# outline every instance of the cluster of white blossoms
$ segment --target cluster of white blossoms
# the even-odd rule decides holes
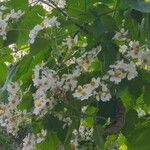
[[[146,112],[141,108],[139,108],[136,110],[139,118],[144,117],[146,114]]]
[[[94,129],[90,127],[87,127],[80,125],[79,130],[79,134],[81,138],[82,139],[86,141],[93,139],[92,138],[93,133]]]
[[[47,130],[42,129],[40,133],[38,133],[35,135],[31,133],[28,134],[23,140],[22,146],[22,150],[34,150],[36,144],[38,144],[44,141],[46,137],[47,133]]]
[[[77,44],[78,40],[78,35],[73,36],[75,37],[68,36],[66,39],[66,42],[64,44],[68,46],[69,49],[71,49],[72,45],[73,45]]]
[[[30,31],[29,36],[29,43],[32,44],[34,43],[37,36],[39,32],[45,28],[51,28],[55,26],[58,28],[60,25],[61,24],[57,21],[57,17],[53,16],[51,19],[47,18],[44,19],[41,24],[38,24]]]
[[[18,83],[11,83],[7,85],[8,96],[8,103],[4,105],[5,104],[0,104],[0,126],[4,128],[7,132],[7,133],[11,133],[12,135],[16,136],[18,131],[19,131],[19,126],[24,123],[28,123],[30,122],[30,118],[28,118],[28,115],[26,111],[25,110],[23,111],[17,110],[17,107],[18,105],[21,101],[21,97],[22,93],[20,89],[20,87]]]
[[[69,127],[72,123],[72,121],[70,117],[64,117],[64,113],[60,112],[55,112],[54,116],[58,118],[60,122],[61,120],[64,124],[63,123],[63,128]],[[65,110],[64,109],[64,111],[65,111]]]
[[[44,0],[45,2],[45,3],[38,0],[29,0],[29,5],[31,6],[38,5],[36,4],[43,6],[43,8],[47,11],[51,12],[54,7],[55,7],[50,1],[46,0]],[[56,5],[58,5],[56,6],[62,9],[65,8],[66,2],[65,0],[52,0],[52,2]],[[52,5],[50,6],[46,4],[48,4]]]
[[[78,84],[78,77],[80,76],[84,69],[90,66],[94,58],[100,52],[101,48],[99,45],[97,48],[92,49],[92,51],[87,52],[82,55],[81,57],[77,58],[75,63],[78,65],[72,71],[72,73],[64,74],[61,76],[58,75],[57,71],[50,69],[47,67],[46,67],[44,63],[34,66],[36,67],[32,70],[34,71],[33,78],[33,83],[34,85],[37,89],[35,93],[33,94],[34,102],[34,108],[33,113],[37,115],[41,114],[46,113],[46,110],[52,110],[55,106],[57,103],[55,96],[64,97],[68,91],[74,91]],[[96,81],[93,79],[89,85],[91,90],[93,91],[98,85],[98,82],[96,85]],[[108,89],[103,92],[107,93]],[[83,99],[86,97],[89,95],[85,95]],[[95,81],[95,86],[94,84]]]
[[[123,41],[127,40],[128,31],[127,31],[123,28],[122,27],[118,33],[117,31],[113,38],[115,40],[119,41]]]
[[[100,78],[94,79],[96,78],[92,78],[92,79],[89,84],[86,84],[82,86],[80,84],[75,91],[75,93],[73,93],[73,96],[77,98],[77,99],[84,100],[88,99],[92,96],[95,96],[98,101],[102,100],[103,101],[109,101],[111,99],[111,95],[109,90],[105,84],[100,82]]]
[[[18,49],[16,44],[14,43],[8,46],[10,48],[12,57],[13,57],[13,62],[16,62],[21,58],[27,54],[27,52],[21,49]],[[7,64],[9,64],[8,62]]]
[[[35,142],[36,144],[35,139],[35,135],[30,133],[23,139],[22,150],[33,150],[35,146]]]
[[[135,41],[135,40],[133,41],[127,38],[128,33],[129,32],[124,30],[126,29],[122,28],[120,32],[117,32],[113,38],[113,39],[118,41],[122,41],[124,42],[120,45],[119,50],[119,52],[126,58],[130,60],[132,60],[136,61],[136,64],[140,65],[138,64],[146,65],[150,66],[150,51],[145,45],[141,46],[139,42],[140,41]]]
[[[74,90],[74,89],[77,85],[77,78],[80,74],[79,70],[75,70],[74,69],[73,74],[64,74],[60,77],[58,76],[56,71],[52,70],[47,67],[46,68],[44,63],[41,64],[37,65],[36,65],[34,69],[33,82],[34,85],[37,89],[35,94],[33,94],[34,100],[34,109],[33,113],[37,115],[41,113],[41,112],[45,112],[46,109],[52,110],[55,105],[57,104],[57,100],[53,97],[55,96],[59,96],[58,95],[62,97],[65,96],[65,93],[70,90]]]
[[[119,60],[121,61],[117,61],[116,64],[112,65],[110,65],[110,69],[111,68],[103,78],[103,79],[107,80],[105,79],[109,79],[112,82],[114,82],[114,84],[119,84],[123,79],[128,78],[126,79],[131,80],[135,78],[136,76],[137,78],[138,72],[136,71],[136,67],[134,63],[133,62],[127,63],[124,62],[124,60]]]
[[[56,101],[55,100],[52,96],[48,97],[47,95],[47,91],[53,87],[53,89],[57,80],[57,76],[55,71],[51,70],[46,67],[43,66],[45,65],[43,62],[42,64],[35,66],[34,70],[32,71],[34,71],[33,80],[34,85],[37,89],[35,94],[33,94],[34,102],[34,108],[33,113],[37,115],[41,113],[42,112],[46,113],[45,112],[45,109],[47,109],[47,107],[51,110],[56,105]],[[40,77],[40,73],[41,71],[42,75]]]
[[[11,82],[7,85],[8,97],[8,102],[5,104],[0,104],[0,125],[8,134],[12,134],[13,136],[17,137],[19,131],[21,126],[28,125],[26,124],[31,124],[31,113],[27,113],[27,111],[25,110],[21,111],[20,109],[19,111],[17,106],[18,106],[22,100],[22,97],[24,93],[22,92],[20,86],[21,86],[21,82],[20,84],[16,82]],[[22,150],[33,150],[36,144],[40,143],[45,140],[47,133],[47,131],[43,129],[40,132],[35,135],[31,133],[28,134],[23,140],[22,146]]]
[[[25,13],[21,10],[16,11],[13,9],[9,11],[11,12],[5,13],[7,9],[5,6],[1,6],[0,9],[0,36],[2,36],[3,40],[6,40],[7,30],[8,32],[8,27],[10,22],[16,21],[21,18],[24,14]]]
[[[100,52],[102,48],[99,44],[96,48],[94,48],[90,51],[86,52],[80,57],[75,60],[75,61],[78,65],[79,67],[85,70],[90,66],[94,59]]]
[[[148,119],[148,117],[150,114],[150,109],[149,108],[144,106],[145,107],[139,107],[136,109],[138,117],[141,118],[146,116],[146,119]]]
[[[79,129],[77,130],[75,129],[72,133],[72,138],[70,142],[71,144],[71,148],[75,148],[73,149],[78,150],[79,148],[79,142],[82,141],[88,141],[92,140],[93,133],[94,129],[90,127],[85,127],[87,126],[80,125]]]

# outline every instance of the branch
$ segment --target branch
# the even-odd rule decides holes
[[[65,17],[69,20],[75,24],[73,25],[75,25],[82,31],[86,33],[88,33],[88,31],[85,27],[85,23],[84,25],[79,25],[81,24],[77,23],[75,19],[71,17],[64,11],[60,8],[59,8],[55,2],[51,0],[47,0],[50,2],[48,3],[47,1],[43,0],[38,0],[41,2],[53,8],[55,8]]]
[[[124,124],[124,117],[125,109],[121,101],[119,100],[117,100],[116,113],[115,119],[105,130],[104,128],[103,135],[105,137],[109,135],[114,134],[115,134],[120,132]]]

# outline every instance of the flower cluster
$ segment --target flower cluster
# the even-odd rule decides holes
[[[16,62],[21,58],[27,54],[27,52],[21,49],[18,49],[16,44],[14,43],[8,46],[10,48],[12,57],[13,57],[13,62]]]
[[[39,32],[45,28],[49,28],[47,27],[51,28],[55,26],[58,27],[60,26],[60,24],[57,20],[57,17],[53,16],[51,19],[47,18],[45,18],[41,24],[38,24],[30,31],[29,36],[29,43],[32,44],[34,43],[37,36]]]
[[[99,44],[96,48],[94,48],[90,51],[86,52],[80,57],[75,60],[75,61],[78,65],[79,67],[85,70],[90,66],[96,56],[98,55],[102,48]]]
[[[64,117],[64,114],[61,112],[55,112],[54,116],[58,118],[60,122],[61,120],[64,124],[63,123],[63,128],[69,127],[72,123],[72,121],[70,117]]]
[[[97,101],[101,100],[104,101],[109,101],[111,99],[111,95],[109,89],[108,90],[107,85],[101,82],[100,83],[100,78],[94,79],[96,78],[92,78],[92,79],[89,84],[86,84],[82,86],[79,85],[75,91],[75,93],[73,93],[73,96],[77,98],[78,99],[82,100],[89,99],[89,97],[94,96],[95,96]]]
[[[55,6],[54,7],[52,3],[51,2],[51,7],[48,5],[46,3],[50,3],[50,1],[46,0],[45,1],[45,3],[43,2],[39,2],[36,0],[29,0],[29,5],[34,6],[35,4],[38,5],[36,4],[41,5],[42,5],[45,10],[50,12]],[[61,9],[65,8],[66,2],[65,0],[52,0],[52,2],[56,5],[58,6],[56,7],[63,8]]]
[[[128,31],[127,31],[123,28],[122,27],[118,33],[117,31],[113,38],[114,40],[121,41],[125,41],[127,39]]]
[[[77,86],[78,82],[77,80],[80,75],[85,68],[89,67],[92,62],[94,57],[100,52],[101,48],[99,45],[97,48],[92,49],[92,51],[87,52],[82,55],[81,57],[77,58],[75,63],[78,65],[73,69],[72,73],[64,74],[61,76],[58,75],[57,71],[50,69],[47,67],[46,67],[44,63],[42,63],[38,65],[37,64],[33,70],[34,72],[33,79],[33,83],[34,85],[37,89],[35,94],[33,94],[34,102],[34,109],[33,113],[37,115],[41,114],[42,113],[46,113],[46,111],[47,109],[52,110],[57,103],[57,101],[56,97],[64,97],[68,91],[74,91]],[[98,84],[98,82],[97,84],[94,78],[89,85],[90,95],[94,89],[97,88]],[[85,90],[88,90],[88,86],[83,88],[86,88],[84,89],[86,93],[81,93],[84,95],[83,99],[88,98],[88,92]]]
[[[67,45],[70,50],[72,46],[72,45],[77,44],[78,40],[78,35],[75,35],[73,38],[69,36],[66,38],[66,43],[63,43]]]
[[[46,93],[49,89],[53,87],[54,89],[54,86],[57,80],[57,77],[56,72],[45,67],[44,69],[44,63],[41,64],[36,66],[35,66],[34,70],[32,71],[34,71],[33,80],[34,86],[37,87],[37,90],[35,94],[33,94],[34,102],[34,108],[33,113],[37,115],[41,113],[42,111],[44,112],[47,107],[48,105],[50,110],[55,106],[56,102],[52,96],[51,95],[48,99],[47,93]],[[40,71],[42,72],[42,76],[40,76]]]
[[[34,85],[37,89],[36,93],[34,95],[33,93],[34,101],[34,114],[38,115],[41,112],[46,109],[52,110],[53,108],[57,103],[57,101],[55,97],[57,94],[57,96],[60,95],[61,97],[65,96],[65,93],[71,89],[71,90],[75,90],[73,89],[76,88],[77,84],[77,78],[80,74],[80,71],[78,70],[74,70],[72,74],[63,74],[60,78],[57,74],[57,72],[44,66],[45,65],[43,62],[42,64],[36,65],[33,71],[34,71],[33,80]],[[41,72],[41,76],[40,74]]]
[[[35,147],[35,145],[44,141],[46,137],[47,133],[47,131],[43,129],[42,128],[41,132],[36,134],[36,135],[29,133],[23,140],[22,146],[22,150],[33,150]]]
[[[0,36],[2,36],[5,41],[7,33],[7,29],[8,27],[10,22],[16,21],[21,18],[24,14],[25,13],[21,10],[15,11],[13,8],[9,13],[5,13],[5,10],[8,9],[4,6],[1,6],[0,9]]]
[[[122,61],[117,61],[116,64],[112,65],[110,65],[110,69],[111,68],[107,73],[108,74],[104,76],[105,79],[109,79],[110,81],[116,83],[114,84],[118,84],[123,80],[121,79],[127,78],[129,80],[134,79],[138,74],[136,70],[136,67],[134,63],[133,62],[127,63],[124,62],[124,60],[120,60]]]
[[[144,45],[145,46],[141,46],[139,41],[137,41],[133,40],[133,41],[127,38],[128,31],[125,31],[125,29],[121,29],[121,31],[116,33],[114,37],[113,38],[114,40],[119,41],[123,41],[122,45],[121,43],[119,47],[119,52],[126,58],[132,61],[136,62],[137,65],[141,64],[144,65],[150,65],[150,50]]]
[[[93,133],[94,129],[92,128],[81,125],[80,124],[79,130],[77,130],[75,129],[72,133],[72,138],[70,142],[71,142],[71,148],[75,148],[73,149],[78,150],[79,146],[79,142],[82,141],[87,141],[92,140]]]
[[[141,108],[139,108],[136,110],[139,118],[144,117],[146,114],[146,112]]]
[[[7,90],[9,95],[8,98],[8,104],[3,105],[2,103],[0,106],[0,126],[6,129],[7,133],[11,133],[12,135],[16,136],[19,129],[19,126],[23,123],[28,123],[30,122],[30,118],[28,118],[28,115],[26,111],[25,110],[23,111],[17,110],[17,107],[20,102],[21,102],[21,96],[22,92],[20,91],[20,87],[18,83],[10,83],[9,85],[8,83]]]

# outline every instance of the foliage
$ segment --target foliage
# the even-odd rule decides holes
[[[0,144],[4,149],[41,150],[97,150],[150,150],[150,145],[148,140],[150,136],[150,53],[150,1],[138,0],[35,0],[4,0],[0,2],[0,104]]]

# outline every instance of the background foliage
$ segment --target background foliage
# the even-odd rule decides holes
[[[108,71],[110,65],[116,61],[118,57],[118,45],[112,39],[116,31],[118,31],[122,26],[122,20],[124,20],[124,27],[129,31],[129,38],[140,41],[141,44],[145,44],[150,49],[150,2],[142,0],[66,0],[66,5],[64,9],[55,8],[51,13],[47,11],[40,5],[28,6],[28,0],[6,0],[0,4],[5,4],[8,8],[17,10],[20,9],[25,11],[24,16],[16,23],[11,24],[7,33],[7,40],[0,39],[0,81],[1,93],[0,91],[1,102],[7,102],[7,96],[6,86],[9,81],[23,81],[22,90],[28,88],[32,82],[33,67],[43,61],[53,68],[56,64],[55,58],[57,58],[58,63],[62,63],[62,60],[70,55],[66,47],[60,49],[59,46],[69,34],[72,37],[76,34],[80,35],[80,42],[81,46],[86,40],[87,42],[86,50],[88,51],[100,44],[102,45],[102,51],[92,65],[89,72],[84,75],[80,82],[89,81],[89,77],[95,76],[100,77]],[[150,136],[150,125],[149,114],[144,118],[138,118],[137,112],[134,110],[138,107],[142,107],[146,109],[150,108],[150,73],[148,69],[140,69],[138,77],[130,81],[126,81],[115,87],[115,91],[112,91],[113,99],[109,102],[94,104],[89,105],[87,114],[90,116],[100,116],[113,119],[116,105],[116,98],[121,100],[125,108],[124,119],[124,126],[118,133],[103,137],[102,133],[104,129],[104,121],[101,119],[96,119],[93,117],[88,117],[84,120],[88,126],[94,127],[93,143],[82,143],[80,149],[90,150],[99,149],[110,150],[115,149],[115,144],[119,146],[119,150],[149,150],[150,148],[149,140]],[[42,128],[48,129],[48,136],[44,142],[38,145],[36,149],[43,150],[57,150],[59,145],[64,145],[65,149],[71,149],[69,144],[72,131],[79,126],[80,116],[73,119],[73,124],[69,127],[65,129],[62,128],[62,124],[59,120],[48,114],[43,119],[34,122],[33,126],[35,134]],[[42,21],[42,17],[46,16],[50,17],[57,16],[61,26],[59,29],[46,29],[39,33],[34,44],[29,45],[28,43],[30,30],[34,29],[34,26]],[[33,88],[23,98],[22,103],[18,106],[21,110],[25,109],[30,110],[33,105],[33,96],[32,98]],[[14,63],[11,50],[7,47],[12,43],[16,43],[17,47],[17,51],[22,50],[28,53],[15,62]],[[4,149],[11,149],[11,142],[9,142],[10,136],[1,132],[0,135],[0,144],[4,146]],[[82,102],[71,100],[68,102],[75,107],[78,112],[81,108]],[[79,56],[81,52],[78,46],[71,50],[72,54],[76,48]],[[69,113],[72,114],[77,114],[72,109],[68,107]],[[11,65],[7,66],[5,62],[9,62]],[[95,3],[98,3],[96,7]],[[63,55],[59,55],[60,52]]]

